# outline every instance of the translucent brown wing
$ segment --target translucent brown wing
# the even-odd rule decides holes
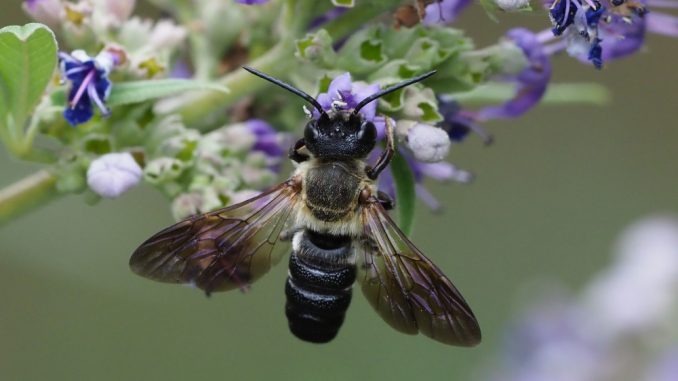
[[[370,303],[386,322],[399,331],[410,334],[420,332],[433,339],[447,344],[463,346],[472,346],[480,343],[481,333],[475,317],[464,299],[447,277],[408,240],[395,224],[380,204],[375,200],[363,207],[362,216],[366,235],[359,251],[360,268],[362,272],[359,278],[363,292]]]
[[[279,261],[284,253],[273,249],[288,218],[298,202],[299,187],[296,181],[292,179],[244,202],[216,211],[191,217],[172,226],[154,235],[136,249],[130,260],[130,267],[137,274],[161,282],[194,284],[208,294],[214,291],[224,291],[236,288],[243,289],[268,271],[272,265]]]

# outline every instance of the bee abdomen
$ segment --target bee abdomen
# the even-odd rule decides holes
[[[345,314],[350,304],[352,293],[351,287],[356,277],[356,269],[354,265],[345,260],[337,260],[328,254],[349,253],[350,243],[337,238],[338,247],[322,249],[305,236],[302,245],[302,255],[294,251],[290,257],[289,274],[286,284],[285,291],[287,297],[286,312],[291,332],[301,340],[317,343],[323,343],[331,341],[337,334],[344,320]],[[310,234],[314,238],[319,238]]]

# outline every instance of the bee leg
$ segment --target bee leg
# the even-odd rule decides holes
[[[377,200],[382,206],[385,210],[391,210],[395,208],[395,201],[386,193],[382,191],[378,191],[377,194]]]
[[[303,138],[299,139],[292,147],[291,145],[288,156],[289,158],[290,159],[298,163],[304,162],[305,161],[309,159],[309,156],[298,151],[305,146],[305,142]]]
[[[367,177],[372,180],[376,180],[381,172],[387,167],[391,160],[395,152],[394,139],[394,130],[392,126],[388,117],[386,117],[386,146],[384,150],[378,159],[376,164],[372,167],[368,167],[366,170]]]

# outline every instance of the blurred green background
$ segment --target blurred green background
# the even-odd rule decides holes
[[[499,347],[505,326],[516,315],[518,295],[531,295],[534,279],[557,279],[576,289],[609,262],[613,242],[622,228],[634,220],[655,212],[677,212],[678,104],[676,100],[678,41],[650,35],[645,52],[597,71],[564,56],[554,60],[554,81],[595,81],[608,86],[614,97],[610,106],[542,106],[521,119],[488,125],[497,142],[488,149],[476,138],[454,147],[450,161],[477,174],[477,181],[470,185],[429,185],[446,207],[445,213],[433,215],[420,204],[413,240],[456,283],[474,310],[483,328],[484,342],[473,350],[448,347],[425,338],[400,335],[381,321],[356,288],[347,319],[336,341],[322,347],[300,342],[289,333],[284,312],[286,267],[283,263],[245,295],[235,292],[207,297],[193,289],[150,282],[131,273],[126,264],[131,253],[146,237],[172,222],[166,199],[149,187],[136,188],[120,199],[88,207],[80,197],[65,197],[0,229],[0,380],[132,380],[245,379],[302,380],[391,379],[473,379]],[[499,25],[489,20],[477,5],[462,15],[460,24],[481,45],[494,42],[509,26],[521,24],[538,29],[547,27],[546,14],[502,16]],[[6,186],[35,171],[36,167],[11,160],[3,149],[0,153],[0,186]],[[0,25],[26,23],[16,0],[0,14]]]

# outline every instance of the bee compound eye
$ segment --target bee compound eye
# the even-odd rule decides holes
[[[376,128],[373,123],[368,121],[364,121],[361,125],[357,136],[360,141],[366,143],[376,141],[377,133]]]
[[[304,137],[307,142],[311,141],[312,142],[316,141],[319,135],[318,126],[316,121],[312,121],[307,124],[305,129],[304,132]]]

